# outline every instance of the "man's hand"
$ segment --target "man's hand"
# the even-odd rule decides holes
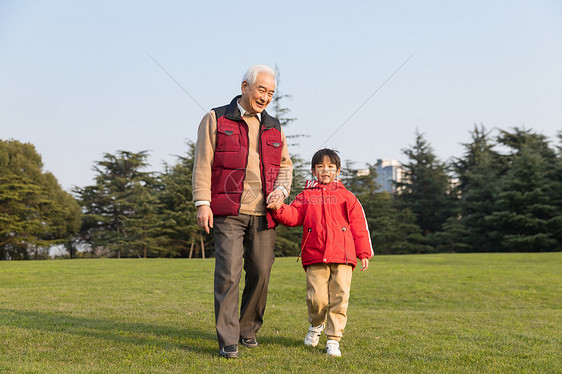
[[[363,271],[367,270],[367,269],[369,265],[369,259],[361,259],[362,267],[361,271]]]
[[[266,200],[266,204],[267,204],[266,208],[270,209],[275,210],[279,209],[283,203],[284,199],[284,193],[279,190],[274,190],[267,196]]]
[[[209,234],[210,232],[210,228],[213,228],[213,214],[211,209],[210,206],[206,205],[202,205],[197,208],[197,223],[200,227],[205,229],[206,233]]]

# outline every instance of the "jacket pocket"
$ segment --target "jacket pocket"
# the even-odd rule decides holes
[[[343,243],[344,255],[345,263],[348,264],[354,261],[355,256],[354,255],[355,251],[350,251],[350,247],[354,247],[353,237],[350,237],[351,233],[349,231],[349,227],[344,225],[341,229],[343,236]]]
[[[240,136],[240,132],[238,126],[232,126],[225,125],[217,127],[216,146],[216,151],[221,152],[239,152],[241,149]]]

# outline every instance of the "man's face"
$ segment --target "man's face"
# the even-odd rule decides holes
[[[272,75],[265,73],[259,73],[255,82],[251,87],[245,80],[242,84],[242,96],[240,102],[244,109],[251,113],[261,113],[268,105],[272,100],[275,89],[275,81]]]

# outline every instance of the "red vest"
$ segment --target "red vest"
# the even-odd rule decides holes
[[[241,204],[243,185],[247,170],[248,152],[248,127],[246,123],[241,117],[237,105],[238,95],[229,105],[214,109],[217,119],[217,127],[216,144],[212,168],[211,185],[211,207],[213,214],[221,216],[230,215],[238,215]],[[260,171],[263,193],[265,197],[272,192],[279,172],[283,144],[281,140],[281,130],[279,121],[263,111],[261,115],[261,119],[259,134],[259,141]],[[269,228],[275,227],[276,223],[268,210],[266,214]]]

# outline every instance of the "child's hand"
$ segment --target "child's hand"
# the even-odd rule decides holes
[[[266,208],[271,210],[276,211],[278,208],[276,204],[274,203],[272,203],[268,205],[267,204]]]
[[[283,193],[279,190],[275,190],[269,194],[266,199],[267,208],[275,211],[276,210],[280,208],[283,203],[284,197]]]
[[[363,271],[367,270],[367,269],[369,265],[369,259],[361,259],[362,267],[361,271]]]

